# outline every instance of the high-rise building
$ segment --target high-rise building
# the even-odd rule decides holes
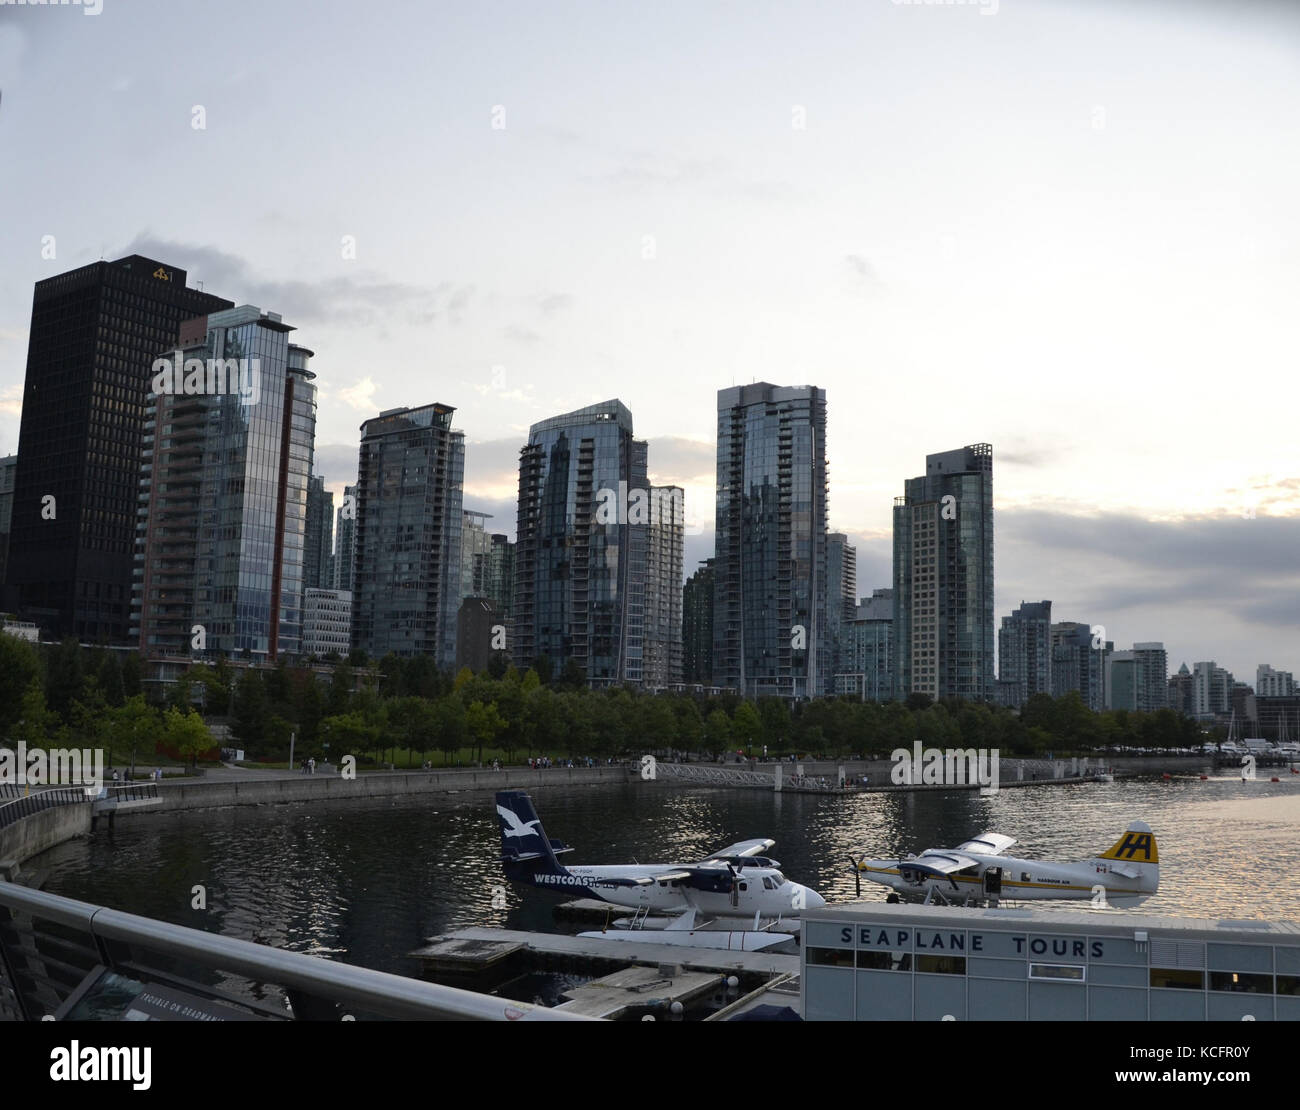
[[[644,616],[644,642],[643,685],[648,689],[662,689],[682,681],[683,667],[682,627],[684,536],[684,489],[673,487],[651,487],[650,518],[647,535]]]
[[[334,653],[344,659],[350,653],[352,600],[350,592],[321,588],[307,588],[304,592],[302,655],[322,657]]]
[[[514,600],[514,660],[522,670],[544,655],[557,673],[571,660],[579,667],[591,687],[601,687],[624,682],[639,684],[643,679],[645,582],[650,500],[645,443],[634,440],[632,414],[621,401],[611,400],[533,424],[520,457]]]
[[[1006,684],[1001,703],[1018,709],[1034,694],[1052,694],[1051,664],[1051,600],[1038,602],[1024,602],[1003,619],[999,634],[999,684]]]
[[[492,535],[486,532],[484,522],[492,516],[486,513],[462,510],[461,554],[461,569],[460,594],[462,599],[471,597],[484,598],[488,596],[487,580],[489,572],[489,558],[492,547]]]
[[[1135,688],[1136,710],[1149,713],[1168,706],[1168,665],[1167,654],[1162,642],[1140,642],[1133,645],[1133,653],[1135,665]]]
[[[461,544],[464,456],[464,435],[451,427],[453,407],[435,403],[420,407],[389,410],[363,424],[356,501],[352,645],[377,660],[392,651],[399,656],[431,655],[441,669],[455,666],[457,613],[460,606]]]
[[[175,345],[181,321],[232,307],[232,302],[186,287],[186,271],[134,254],[112,262],[101,261],[36,283],[32,310],[7,573],[7,605],[57,639],[71,634],[85,641],[124,643],[129,634],[137,497],[141,468],[142,431],[150,398],[153,360]]]
[[[307,502],[303,581],[305,589],[333,589],[330,569],[333,517],[333,494],[325,490],[324,477],[314,476],[309,479]]]
[[[17,455],[0,457],[0,599],[3,599],[3,589],[6,579],[6,569],[9,535],[11,527],[14,485],[16,473]]]
[[[1195,716],[1194,679],[1187,665],[1182,663],[1176,675],[1170,677],[1168,684],[1168,707],[1185,716]]]
[[[715,560],[711,558],[703,561],[698,570],[687,580],[683,589],[682,643],[683,647],[683,682],[709,686],[713,685],[713,633]]]
[[[926,475],[905,481],[905,496],[895,499],[893,517],[895,620],[895,688],[900,699],[916,691],[936,699],[948,697],[993,701],[994,691],[994,573],[992,467],[992,447],[984,443],[926,456]]]
[[[827,533],[827,636],[829,644],[831,674],[836,674],[842,669],[840,655],[846,622],[854,620],[858,601],[857,586],[857,548],[848,542],[848,535],[841,533]]]
[[[1274,670],[1270,665],[1260,664],[1257,668],[1257,677],[1255,687],[1256,697],[1288,697],[1297,692],[1293,674],[1289,672]],[[1,467],[5,460],[0,460]],[[4,521],[0,520],[0,526]]]
[[[1052,660],[1051,665],[1052,693],[1054,697],[1061,697],[1071,691],[1079,692],[1084,703],[1091,710],[1099,712],[1107,707],[1106,683],[1108,658],[1114,649],[1113,641],[1101,641],[1101,633],[1086,623],[1074,622],[1059,622],[1051,625]]]
[[[301,652],[303,572],[308,480],[314,452],[316,389],[308,364],[313,352],[289,342],[290,327],[278,315],[245,305],[184,323],[174,353],[159,362],[185,368],[185,391],[157,376],[144,426],[142,475],[138,478],[136,568],[132,607],[132,631],[145,658],[162,666],[166,660],[218,654],[253,661],[270,661]],[[240,390],[227,389],[235,379],[213,372],[238,364]]]
[[[506,618],[512,618],[515,556],[515,544],[503,533],[493,533],[490,538],[492,547],[488,553],[484,596],[491,600],[495,609]]]
[[[1235,680],[1232,674],[1211,660],[1194,663],[1192,670],[1192,697],[1191,714],[1198,718],[1207,719],[1232,713],[1232,692]]]
[[[343,501],[336,514],[335,541],[332,569],[332,584],[334,589],[352,592],[355,572],[355,546],[357,485],[344,486]]]
[[[894,592],[892,588],[874,590],[871,598],[863,598],[856,608],[853,619],[844,624],[839,659],[841,670],[835,675],[835,693],[845,695],[855,695],[865,701],[886,701],[894,697],[893,655]]]
[[[1134,651],[1114,651],[1107,659],[1106,696],[1106,709],[1136,711],[1138,699],[1138,670]]]
[[[713,655],[714,682],[750,697],[773,695],[788,699],[813,698],[829,692],[833,668],[827,615],[829,589],[827,562],[826,391],[812,386],[779,387],[766,382],[719,390],[718,399]]]

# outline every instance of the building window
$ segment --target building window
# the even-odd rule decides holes
[[[1209,990],[1216,991],[1242,993],[1272,993],[1272,976],[1267,974],[1211,971]]]
[[[966,962],[965,957],[930,955],[917,955],[916,970],[925,973],[966,975]]]
[[[857,968],[862,969],[900,971],[911,971],[911,953],[873,950],[859,950],[857,954]]]
[[[1029,978],[1034,979],[1044,979],[1074,981],[1081,982],[1085,980],[1085,966],[1075,965],[1031,964],[1029,970]]]
[[[1183,989],[1200,990],[1204,988],[1204,973],[1199,970],[1150,968],[1150,986],[1154,988]]]
[[[852,968],[853,964],[854,953],[852,949],[840,949],[808,948],[806,961],[808,966]]]

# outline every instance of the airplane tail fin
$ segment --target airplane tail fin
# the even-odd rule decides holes
[[[1149,825],[1141,821],[1132,821],[1122,836],[1103,854],[1090,861],[1124,877],[1139,879],[1141,890],[1153,893],[1158,889],[1159,877],[1159,863],[1156,839]]]
[[[557,854],[571,850],[560,841],[548,839],[528,794],[520,791],[502,791],[495,795],[496,808],[501,835],[501,857],[506,877],[516,881],[533,882],[538,875],[568,875],[567,871],[557,860]]]

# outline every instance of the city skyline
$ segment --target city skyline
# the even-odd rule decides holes
[[[769,5],[736,17],[669,4],[631,20],[577,4],[590,50],[572,58],[563,18],[511,8],[409,8],[410,33],[396,38],[349,5],[321,3],[318,20],[256,9],[263,30],[225,71],[192,66],[191,5],[136,3],[87,19],[73,7],[0,11],[0,145],[11,165],[43,167],[5,186],[22,219],[0,229],[0,456],[15,451],[34,281],[135,251],[186,269],[208,292],[282,312],[312,334],[320,402],[317,470],[335,495],[354,480],[360,421],[434,394],[455,407],[467,440],[465,504],[512,532],[517,452],[532,422],[617,395],[636,414],[654,466],[649,480],[685,489],[687,571],[713,552],[713,399],[718,389],[755,381],[814,382],[827,390],[832,528],[857,547],[861,595],[890,583],[890,504],[917,453],[988,441],[998,453],[996,618],[1026,599],[1050,596],[1061,619],[1100,621],[1117,645],[1161,639],[1176,665],[1212,659],[1243,677],[1262,663],[1298,670],[1291,630],[1300,625],[1300,484],[1287,408],[1257,399],[1282,395],[1300,267],[1289,105],[1298,97],[1296,11],[1269,5],[1166,13],[1155,4],[1002,6],[992,19],[975,8],[831,4],[817,21]],[[330,67],[330,86],[306,88],[283,77],[283,40]],[[1222,399],[1236,373],[1253,382],[1235,415]],[[238,169],[263,155],[293,171],[269,176]],[[237,168],[184,175],[184,189],[159,189],[182,166]]]

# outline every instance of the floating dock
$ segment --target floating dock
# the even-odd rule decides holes
[[[665,971],[659,968],[632,966],[565,992],[564,996],[571,1000],[556,1006],[557,1010],[593,1018],[614,1019],[625,1016],[632,1010],[651,1008],[669,1010],[674,1003],[685,1004],[696,997],[718,989],[725,980],[724,976],[714,973],[694,971]]]
[[[655,943],[655,930],[645,931],[644,942],[618,941],[587,937],[519,931],[488,927],[468,927],[440,937],[430,938],[426,945],[409,953],[410,957],[422,960],[430,970],[449,970],[461,973],[483,971],[514,953],[523,951],[542,956],[606,961],[619,964],[674,965],[685,970],[736,972],[775,975],[798,973],[800,956],[762,951],[734,951],[676,946]]]

